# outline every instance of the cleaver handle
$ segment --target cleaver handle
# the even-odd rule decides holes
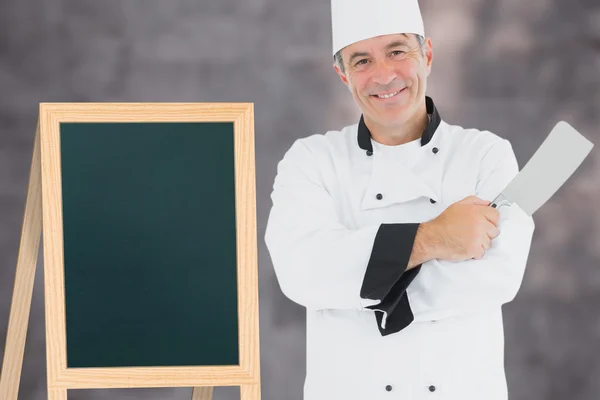
[[[490,206],[494,208],[498,208],[503,206],[506,205],[511,205],[512,201],[507,198],[506,197],[503,193],[500,193],[495,199],[491,201]]]

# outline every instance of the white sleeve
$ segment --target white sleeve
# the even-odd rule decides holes
[[[521,285],[529,253],[535,225],[532,217],[527,214],[514,202],[511,206],[500,207],[499,235],[492,240],[491,246],[481,259],[456,262],[436,259],[424,263],[417,278],[408,289],[408,297],[415,320],[432,320],[457,316],[491,307],[498,307],[513,300]],[[509,141],[502,139],[493,146],[482,161],[476,192],[476,196],[489,201],[493,200],[506,186],[519,171],[517,161]]]
[[[303,140],[297,140],[279,162],[271,196],[272,206],[266,227],[265,240],[281,290],[291,300],[310,309],[361,309],[378,304],[402,276],[408,263],[418,224],[381,224],[350,230],[340,222],[336,205],[323,180],[318,160]]]

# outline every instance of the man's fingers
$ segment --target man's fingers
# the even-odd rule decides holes
[[[488,207],[482,210],[483,214],[487,220],[496,226],[498,225],[500,216],[499,212],[496,208]]]
[[[491,223],[488,223],[487,222],[485,234],[486,232],[486,237],[490,239],[490,240],[495,238],[498,236],[499,232],[499,230],[497,226]]]
[[[483,240],[483,249],[487,251],[491,246],[491,239],[490,237],[486,235]]]
[[[481,247],[481,250],[476,253],[472,258],[476,260],[479,260],[483,258],[485,254],[486,249],[485,248],[483,244]]]

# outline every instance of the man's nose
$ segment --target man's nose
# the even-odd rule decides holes
[[[374,69],[373,81],[377,83],[382,85],[386,85],[395,79],[396,75],[393,67],[390,62],[381,62],[377,64],[375,70]]]

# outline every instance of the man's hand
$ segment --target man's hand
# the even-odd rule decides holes
[[[481,259],[490,247],[492,239],[498,236],[499,211],[495,208],[489,207],[490,202],[474,196],[469,196],[451,205],[436,218],[430,221],[422,223],[418,229],[408,269],[412,268],[419,264],[435,258],[452,261],[461,261],[471,259]]]
[[[470,196],[451,205],[435,219],[427,223],[431,228],[432,251],[436,258],[453,261],[460,261],[470,259],[481,259],[490,247],[492,239],[498,236],[499,211],[495,208],[489,207],[490,202],[474,196]]]

